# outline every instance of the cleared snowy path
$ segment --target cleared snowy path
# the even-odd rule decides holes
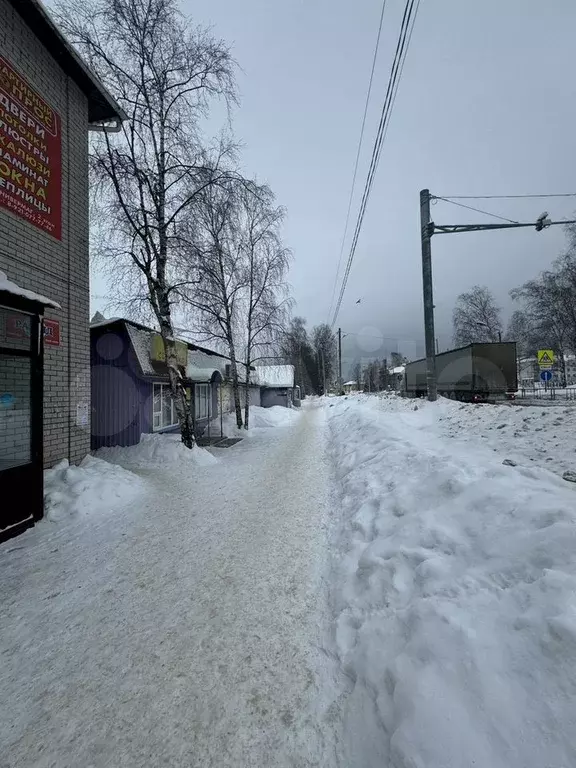
[[[0,690],[0,766],[140,768],[144,766],[333,766],[333,738],[322,711],[326,698],[319,684],[321,659],[316,651],[321,615],[318,585],[325,556],[327,479],[324,458],[325,410],[311,407],[293,426],[269,430],[222,454],[221,464],[201,469],[192,479],[165,472],[146,475],[154,487],[144,500],[117,513],[58,525],[48,523],[0,547],[2,595]]]

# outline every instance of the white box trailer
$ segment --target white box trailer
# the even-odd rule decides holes
[[[518,389],[516,342],[498,342],[496,343],[475,343],[436,355],[437,390],[440,395],[456,399],[470,401],[483,401],[493,397],[513,397]],[[427,395],[426,358],[406,364],[405,370],[404,389],[409,396],[423,396]]]

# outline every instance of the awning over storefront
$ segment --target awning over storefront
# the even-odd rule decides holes
[[[61,309],[61,306],[56,302],[46,297],[21,287],[14,282],[8,279],[7,274],[0,270],[0,291],[15,297],[36,303],[43,306],[51,307],[57,309]]]

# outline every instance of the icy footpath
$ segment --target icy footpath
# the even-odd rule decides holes
[[[351,683],[345,694],[342,766],[408,768],[567,768],[576,764],[576,490],[546,469],[502,466],[502,458],[479,442],[465,443],[437,435],[430,428],[434,416],[429,409],[414,411],[401,401],[384,412],[355,400],[340,400],[329,410],[330,448],[336,482],[334,501],[338,516],[333,569],[334,650]]]
[[[324,409],[311,407],[290,415],[294,427],[264,429],[231,449],[219,451],[219,463],[194,468],[199,449],[182,453],[176,441],[158,437],[133,448],[108,450],[101,454],[134,468],[134,473],[99,461],[102,481],[116,475],[145,483],[145,492],[128,505],[101,507],[97,515],[80,514],[59,524],[47,522],[0,548],[0,578],[3,592],[0,643],[0,766],[14,768],[264,768],[333,768],[337,742],[335,718],[325,714],[331,700],[319,637],[324,609],[320,585],[326,557],[327,469],[324,454],[326,420]],[[100,488],[87,477],[86,467],[60,468],[54,480],[73,489],[76,508]]]

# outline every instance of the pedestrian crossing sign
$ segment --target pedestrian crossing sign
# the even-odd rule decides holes
[[[540,368],[549,368],[553,366],[555,362],[555,356],[553,350],[547,349],[543,349],[537,351],[537,358]]]

